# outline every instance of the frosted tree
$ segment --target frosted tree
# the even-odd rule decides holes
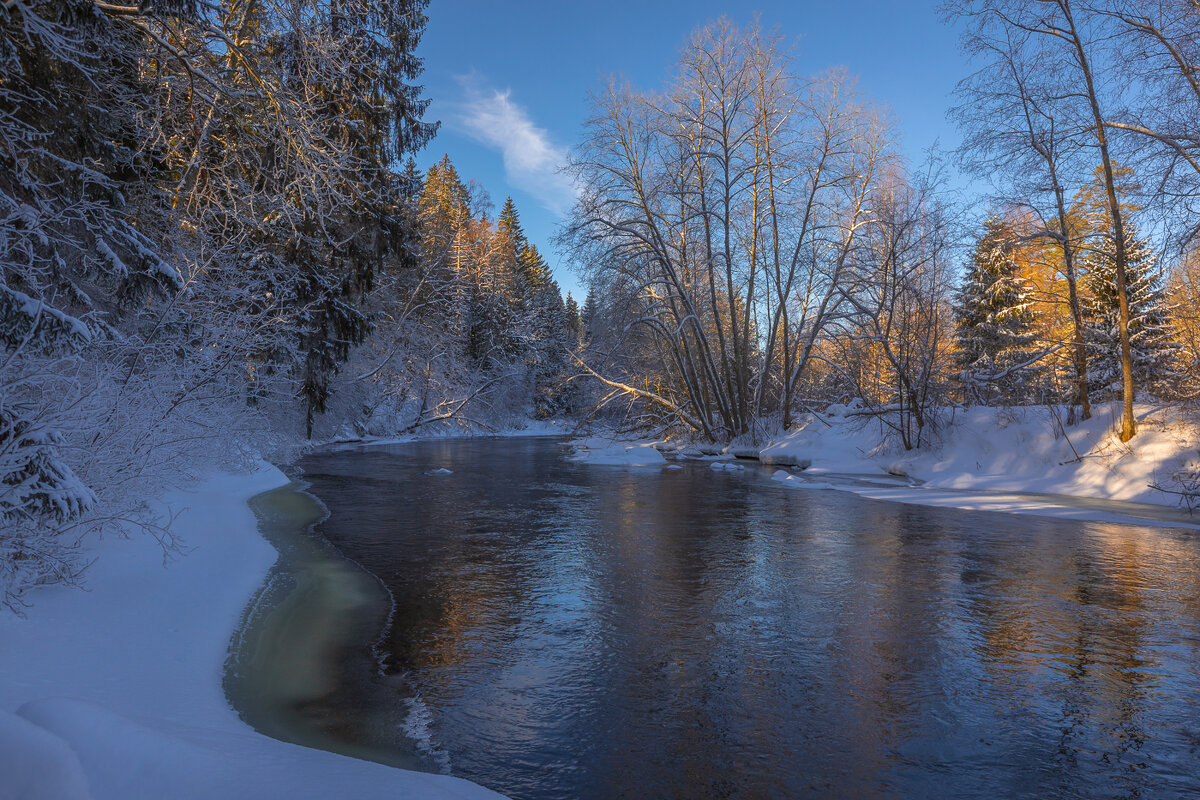
[[[570,292],[568,291],[565,302],[565,310],[568,328],[577,342],[583,337],[583,330],[582,313],[579,304],[575,301]]]
[[[841,354],[836,368],[866,407],[863,414],[875,417],[893,433],[906,450],[922,447],[936,428],[948,394],[952,325],[948,283],[953,227],[947,207],[928,178],[915,183],[894,175],[892,183],[881,188],[871,202],[872,223],[863,234],[864,247],[857,254],[854,279],[842,289],[853,312],[833,339]]]
[[[1120,175],[1116,163],[1121,144],[1110,123],[1129,80],[1124,57],[1115,49],[1118,38],[1127,28],[1109,8],[1075,0],[957,0],[949,7],[958,18],[968,20],[975,30],[972,49],[1000,59],[971,79],[980,106],[1001,114],[988,114],[989,125],[1012,135],[997,137],[981,131],[981,137],[995,145],[988,156],[1003,162],[1005,172],[1022,171],[1014,183],[1031,196],[1045,195],[1047,186],[1052,189],[1058,222],[1046,226],[1045,235],[1061,243],[1066,267],[1073,270],[1075,254],[1064,206],[1064,190],[1072,179],[1081,184],[1098,159],[1094,183],[1105,208],[1112,241],[1113,275],[1119,305],[1118,326],[1122,381],[1121,441],[1129,441],[1137,432],[1133,403],[1136,386],[1133,374],[1126,278],[1127,235],[1118,186]],[[1082,384],[1085,375],[1076,357],[1077,377]],[[1073,312],[1078,308],[1077,294],[1071,289]],[[999,63],[1009,68],[996,75],[993,67]],[[1024,173],[1031,161],[1039,162],[1033,172]],[[1035,206],[1048,207],[1044,200]]]
[[[404,184],[390,167],[432,134],[414,78],[422,66],[412,51],[423,24],[424,0],[292,4],[165,2],[133,4],[48,0],[0,8],[0,493],[0,587],[11,604],[30,586],[77,575],[71,547],[87,531],[141,524],[169,545],[169,533],[140,511],[146,497],[187,478],[193,465],[250,458],[258,447],[279,442],[270,429],[293,425],[296,393],[305,396],[309,422],[328,396],[328,379],[368,327],[363,297],[386,275],[403,272],[415,251]]]
[[[816,363],[823,337],[844,320],[854,265],[872,221],[872,200],[889,174],[900,169],[887,118],[857,93],[853,78],[840,71],[807,77],[793,73],[779,38],[754,26],[742,30],[723,20],[695,31],[681,51],[675,77],[663,93],[643,93],[613,78],[594,98],[594,109],[572,167],[581,192],[564,238],[593,286],[603,286],[607,315],[631,352],[628,358],[613,358],[592,325],[593,346],[580,370],[629,402],[640,419],[660,425],[681,424],[714,439],[760,435],[764,418],[777,413],[786,426],[795,407],[808,404],[796,391]]]
[[[1011,229],[995,217],[985,222],[985,231],[977,243],[970,267],[958,294],[955,321],[957,350],[955,359],[967,398],[983,403],[999,400],[1006,403],[1019,402],[1032,394],[1030,386],[1039,354],[1032,331],[1033,312],[1027,282],[1019,275],[1019,267],[1015,258],[1016,244]]]
[[[80,568],[67,528],[95,505],[96,495],[79,474],[79,459],[70,457],[89,421],[82,412],[94,377],[105,369],[89,368],[86,356],[115,332],[111,324],[149,297],[180,288],[180,275],[164,262],[152,237],[140,230],[122,189],[133,173],[140,132],[134,106],[144,90],[128,34],[86,3],[6,4],[0,16],[0,603],[16,606],[27,589],[43,583],[74,580]]]
[[[1139,237],[1135,224],[1127,222],[1128,245],[1126,249],[1126,286],[1129,314],[1129,340],[1131,344],[1133,373],[1136,384],[1162,395],[1169,394],[1182,378],[1177,365],[1178,350],[1171,324],[1171,314],[1157,257],[1147,238]],[[1100,237],[1096,247],[1085,259],[1085,283],[1090,295],[1085,305],[1086,333],[1093,393],[1106,400],[1120,397],[1122,374],[1120,358],[1119,320],[1120,308],[1116,291],[1114,246],[1111,235],[1105,231]]]

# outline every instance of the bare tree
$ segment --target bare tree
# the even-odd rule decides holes
[[[788,423],[796,389],[829,322],[845,309],[839,289],[870,213],[870,198],[886,166],[896,159],[886,120],[855,94],[852,80],[840,72],[804,79],[791,74],[777,36],[765,35],[756,27],[744,32],[722,20],[695,33],[681,58],[680,77],[662,96],[650,96],[613,82],[594,99],[594,113],[573,167],[584,191],[567,235],[581,263],[592,264],[593,277],[620,275],[613,284],[635,294],[640,313],[628,323],[651,332],[659,366],[644,376],[611,381],[716,439],[752,433],[762,416],[779,410]]]
[[[1062,101],[1057,107],[1070,109],[1070,129],[1061,133],[1075,136],[1077,146],[1084,145],[1099,155],[1114,246],[1115,280],[1119,305],[1119,335],[1123,384],[1123,408],[1120,437],[1125,442],[1136,434],[1133,404],[1135,393],[1129,332],[1130,315],[1126,283],[1127,239],[1121,205],[1118,198],[1113,155],[1105,109],[1112,101],[1108,86],[1103,81],[1104,60],[1108,53],[1111,19],[1075,0],[1018,0],[1011,2],[996,0],[964,0],[952,7],[953,13],[973,21],[976,26],[978,40],[1017,43],[1037,41],[1036,51],[1049,57],[1038,65],[1047,83],[1048,90],[1039,93]],[[1021,75],[1011,72],[1004,85],[1011,86]],[[1068,226],[1062,225],[1059,232],[1069,241]]]
[[[982,15],[964,37],[965,50],[984,61],[980,69],[960,83],[959,94],[963,102],[952,110],[965,134],[960,154],[964,163],[977,174],[1004,177],[1001,200],[1027,209],[1037,225],[1025,235],[1055,242],[1067,288],[1067,302],[1073,324],[1073,340],[1069,342],[1075,373],[1075,399],[1084,420],[1091,418],[1083,312],[1078,286],[1079,242],[1069,215],[1070,203],[1066,181],[1074,174],[1083,149],[1079,136],[1085,127],[1075,116],[1071,104],[1062,101],[1054,84],[1056,54],[1026,32],[1005,27],[997,30],[988,17]]]
[[[1096,8],[1113,23],[1117,56],[1114,68],[1120,80],[1129,87],[1125,102],[1109,111],[1105,123],[1114,133],[1127,134],[1134,148],[1132,162],[1141,174],[1149,178],[1144,187],[1145,201],[1158,209],[1177,232],[1175,244],[1183,251],[1200,230],[1195,216],[1200,210],[1200,76],[1200,9],[1193,0],[1110,0]]]
[[[949,299],[953,227],[929,180],[913,184],[896,172],[873,200],[873,221],[863,235],[865,245],[856,255],[853,280],[841,288],[855,312],[837,336],[846,370],[867,410],[861,413],[877,417],[895,433],[906,450],[921,446],[945,403],[951,354],[952,314]]]

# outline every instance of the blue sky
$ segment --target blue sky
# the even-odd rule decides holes
[[[426,118],[442,120],[442,131],[417,159],[425,168],[448,153],[464,178],[476,178],[489,192],[497,208],[508,194],[514,198],[528,236],[545,254],[563,288],[581,299],[585,291],[549,241],[570,200],[570,185],[556,170],[566,152],[578,141],[588,112],[588,93],[608,74],[622,74],[641,88],[658,88],[667,76],[682,43],[693,29],[723,15],[745,25],[757,10],[766,28],[776,27],[795,47],[795,69],[807,73],[842,65],[859,76],[861,89],[872,99],[889,105],[900,122],[907,154],[915,160],[936,141],[945,149],[958,144],[958,133],[945,117],[956,82],[967,74],[968,64],[957,48],[957,33],[940,21],[936,2],[862,0],[852,3],[806,0],[760,0],[746,5],[708,0],[604,0],[598,3],[575,0],[432,0],[427,12],[429,21],[417,53],[425,59],[424,86],[433,103]]]

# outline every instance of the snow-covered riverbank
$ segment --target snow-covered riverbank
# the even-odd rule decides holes
[[[406,771],[280,742],[258,734],[242,722],[225,697],[221,681],[229,645],[247,604],[276,558],[276,551],[260,536],[247,499],[288,482],[280,471],[264,463],[251,475],[216,475],[191,490],[171,493],[161,501],[178,514],[172,530],[185,541],[187,553],[164,562],[160,548],[142,536],[91,543],[96,560],[87,577],[87,591],[56,586],[34,593],[26,619],[0,614],[0,797],[26,800],[236,798],[356,798],[399,797],[480,799],[500,796],[461,779]]]
[[[424,430],[420,432],[395,436],[347,436],[334,438],[324,442],[320,446],[329,448],[370,446],[400,444],[435,439],[479,438],[506,438],[536,436],[563,436],[570,435],[574,428],[573,424],[559,420],[541,420],[525,419],[520,427],[491,430],[480,428],[469,429],[457,428],[449,428]]]
[[[1189,524],[1189,517],[1166,510],[1178,505],[1179,497],[1151,487],[1153,483],[1170,487],[1174,476],[1189,465],[1200,465],[1200,424],[1175,408],[1138,407],[1139,433],[1129,444],[1122,444],[1114,432],[1115,407],[1098,406],[1091,420],[1068,427],[1060,426],[1049,409],[1037,407],[1013,409],[974,408],[956,413],[931,446],[906,452],[888,441],[878,421],[847,415],[844,407],[804,418],[795,429],[760,447],[730,446],[720,455],[707,447],[665,442],[652,445],[675,457],[705,459],[752,456],[769,465],[807,468],[776,476],[785,485],[802,489],[824,488],[853,491],[864,496],[891,501],[1088,520],[1138,517],[1136,507],[1109,508],[1032,495],[1048,495],[1156,506],[1142,514],[1168,524]],[[578,441],[576,458],[589,463],[658,468],[667,464],[645,442],[635,443],[593,438]],[[865,485],[836,476],[860,476],[877,485]],[[1193,522],[1200,525],[1200,512]]]

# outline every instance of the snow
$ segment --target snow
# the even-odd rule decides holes
[[[40,315],[50,316],[64,327],[72,335],[84,341],[91,341],[91,331],[83,321],[48,305],[24,293],[6,286],[0,286],[0,290],[11,296],[13,303],[20,306],[21,313],[34,320]]]
[[[1154,517],[1149,509],[1145,515],[1135,515],[1133,507],[1127,515],[1115,510],[1071,503],[1069,498],[1060,499],[992,491],[942,490],[923,487],[893,487],[825,484],[819,487],[849,491],[867,498],[909,504],[1047,517],[1084,522],[1105,522],[1135,525],[1200,529],[1200,517],[1193,524],[1180,519]],[[795,488],[818,488],[797,484]]]
[[[129,274],[128,268],[117,254],[112,249],[105,240],[101,238],[97,238],[95,245],[97,251],[106,263],[113,273],[123,277]]]
[[[908,452],[885,444],[878,424],[834,415],[807,418],[799,428],[762,448],[763,457],[811,461],[810,475],[848,474],[884,478],[889,475],[908,478],[912,486],[859,486],[846,480],[832,486],[877,499],[971,509],[1045,515],[1081,520],[1112,519],[1146,522],[1136,512],[1103,511],[1028,494],[1057,495],[1173,507],[1178,498],[1150,487],[1153,482],[1165,482],[1200,450],[1200,426],[1178,409],[1138,406],[1139,433],[1126,445],[1114,434],[1120,409],[1117,405],[1100,405],[1090,420],[1061,429],[1047,407],[1000,409],[977,407],[957,412],[936,446]],[[798,479],[787,484],[811,489]]]
[[[355,448],[362,447],[402,444],[433,439],[482,438],[512,438],[546,436],[561,436],[569,434],[571,430],[570,424],[559,420],[539,420],[527,419],[520,422],[521,426],[492,431],[480,428],[471,430],[453,427],[439,429],[427,427],[421,429],[419,433],[381,437],[350,435],[338,435],[326,441],[326,445],[344,445]]]
[[[833,489],[838,488],[833,485],[828,483],[807,480],[782,470],[776,470],[772,476],[773,480],[786,484],[789,488],[814,490],[821,489]]]
[[[184,540],[186,553],[165,560],[155,543],[143,536],[111,537],[87,544],[97,558],[88,574],[88,591],[53,586],[33,594],[26,618],[0,615],[0,798],[118,799],[143,798],[256,798],[403,797],[476,799],[501,797],[470,782],[446,776],[409,772],[273,740],[250,730],[229,705],[221,686],[227,650],[246,606],[276,559],[276,552],[257,533],[257,522],[245,502],[256,494],[288,483],[283,473],[264,463],[251,475],[215,475],[191,490],[172,492],[158,503],[178,513],[172,530]]]
[[[76,754],[66,742],[47,730],[15,714],[0,712],[0,783],[0,797],[27,800],[83,800],[89,797],[87,778]]]
[[[571,442],[576,451],[570,456],[572,460],[594,465],[637,467],[661,467],[666,465],[666,459],[655,447],[653,442],[633,443],[599,437],[591,437]]]

